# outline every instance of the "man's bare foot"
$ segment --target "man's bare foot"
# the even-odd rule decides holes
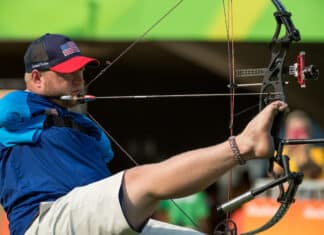
[[[281,101],[275,101],[270,104],[264,108],[261,112],[250,121],[241,134],[236,137],[236,140],[242,156],[246,160],[257,158],[270,158],[273,154],[274,148],[273,143],[273,139],[271,135],[271,129],[273,122],[274,118],[279,112],[283,112],[288,108],[287,104]]]

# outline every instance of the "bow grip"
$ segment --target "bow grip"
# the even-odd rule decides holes
[[[271,130],[271,134],[273,138],[274,142],[274,148],[277,152],[280,140],[284,138],[284,134],[285,120],[285,115],[282,111],[275,116]]]

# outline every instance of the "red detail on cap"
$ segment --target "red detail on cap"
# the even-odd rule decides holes
[[[61,73],[71,73],[76,71],[79,70],[85,66],[90,63],[94,63],[97,67],[99,65],[99,61],[95,59],[90,57],[80,56],[75,56],[69,59],[50,68],[50,70]]]

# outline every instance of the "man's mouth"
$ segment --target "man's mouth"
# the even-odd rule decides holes
[[[80,94],[81,90],[77,89],[79,90],[75,90],[71,92],[72,97],[73,96],[77,96],[76,95]]]

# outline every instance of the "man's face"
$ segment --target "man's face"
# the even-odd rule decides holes
[[[81,92],[84,88],[84,84],[83,71],[85,69],[81,69],[75,72],[67,74],[59,73],[51,71],[47,71],[41,72],[42,79],[41,77],[42,88],[40,94],[47,96],[59,96],[68,95],[75,96]],[[74,107],[77,103],[73,101],[69,102],[53,99],[53,102],[65,107]]]
[[[58,72],[48,71],[42,72],[43,80],[43,95],[50,96],[54,96],[71,95],[73,96],[78,94],[83,90],[84,86],[83,69],[82,69],[75,72],[67,74],[57,73]]]

